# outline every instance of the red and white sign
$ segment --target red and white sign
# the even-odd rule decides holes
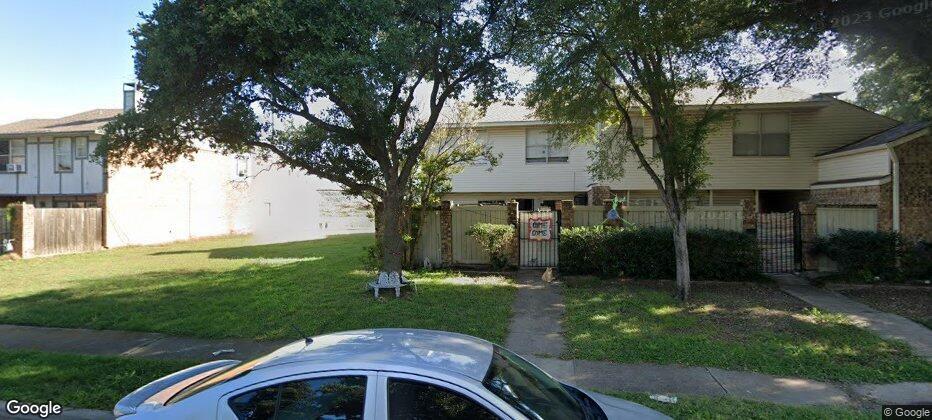
[[[553,239],[553,219],[546,217],[533,217],[528,219],[527,223],[528,231],[528,239],[536,241],[548,241]]]

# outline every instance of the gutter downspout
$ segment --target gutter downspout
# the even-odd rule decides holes
[[[900,187],[899,166],[898,159],[894,147],[888,143],[887,148],[890,154],[892,163],[892,203],[892,228],[894,232],[900,232],[900,214],[899,191]]]

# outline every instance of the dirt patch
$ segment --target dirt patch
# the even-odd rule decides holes
[[[893,313],[913,320],[932,329],[932,288],[915,288],[909,289],[893,287],[876,286],[876,287],[853,289],[839,290],[843,295],[881,311]]]

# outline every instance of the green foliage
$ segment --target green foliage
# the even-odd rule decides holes
[[[931,263],[928,247],[922,243],[907,243],[897,232],[873,232],[842,229],[826,238],[820,238],[816,241],[813,251],[829,258],[838,264],[841,273],[854,280],[869,282],[882,281],[896,281],[911,277],[929,276]]]
[[[510,247],[516,239],[514,226],[505,224],[477,223],[470,228],[466,233],[474,238],[482,248],[489,253],[492,267],[496,269],[500,269],[508,266],[509,261]]]
[[[673,249],[673,233],[671,229],[626,229],[597,226],[571,228],[561,232],[559,253],[561,271],[573,274],[593,274],[605,277],[612,277],[620,275],[636,278],[659,279],[673,278],[675,274],[675,257]],[[691,230],[687,239],[692,275],[697,278],[711,280],[740,281],[756,280],[760,278],[759,265],[759,249],[755,238],[743,233],[713,229]]]

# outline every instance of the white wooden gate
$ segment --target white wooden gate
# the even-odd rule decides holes
[[[521,267],[556,267],[558,263],[558,256],[560,229],[560,213],[556,211],[522,211],[518,212],[519,220],[519,261]]]

